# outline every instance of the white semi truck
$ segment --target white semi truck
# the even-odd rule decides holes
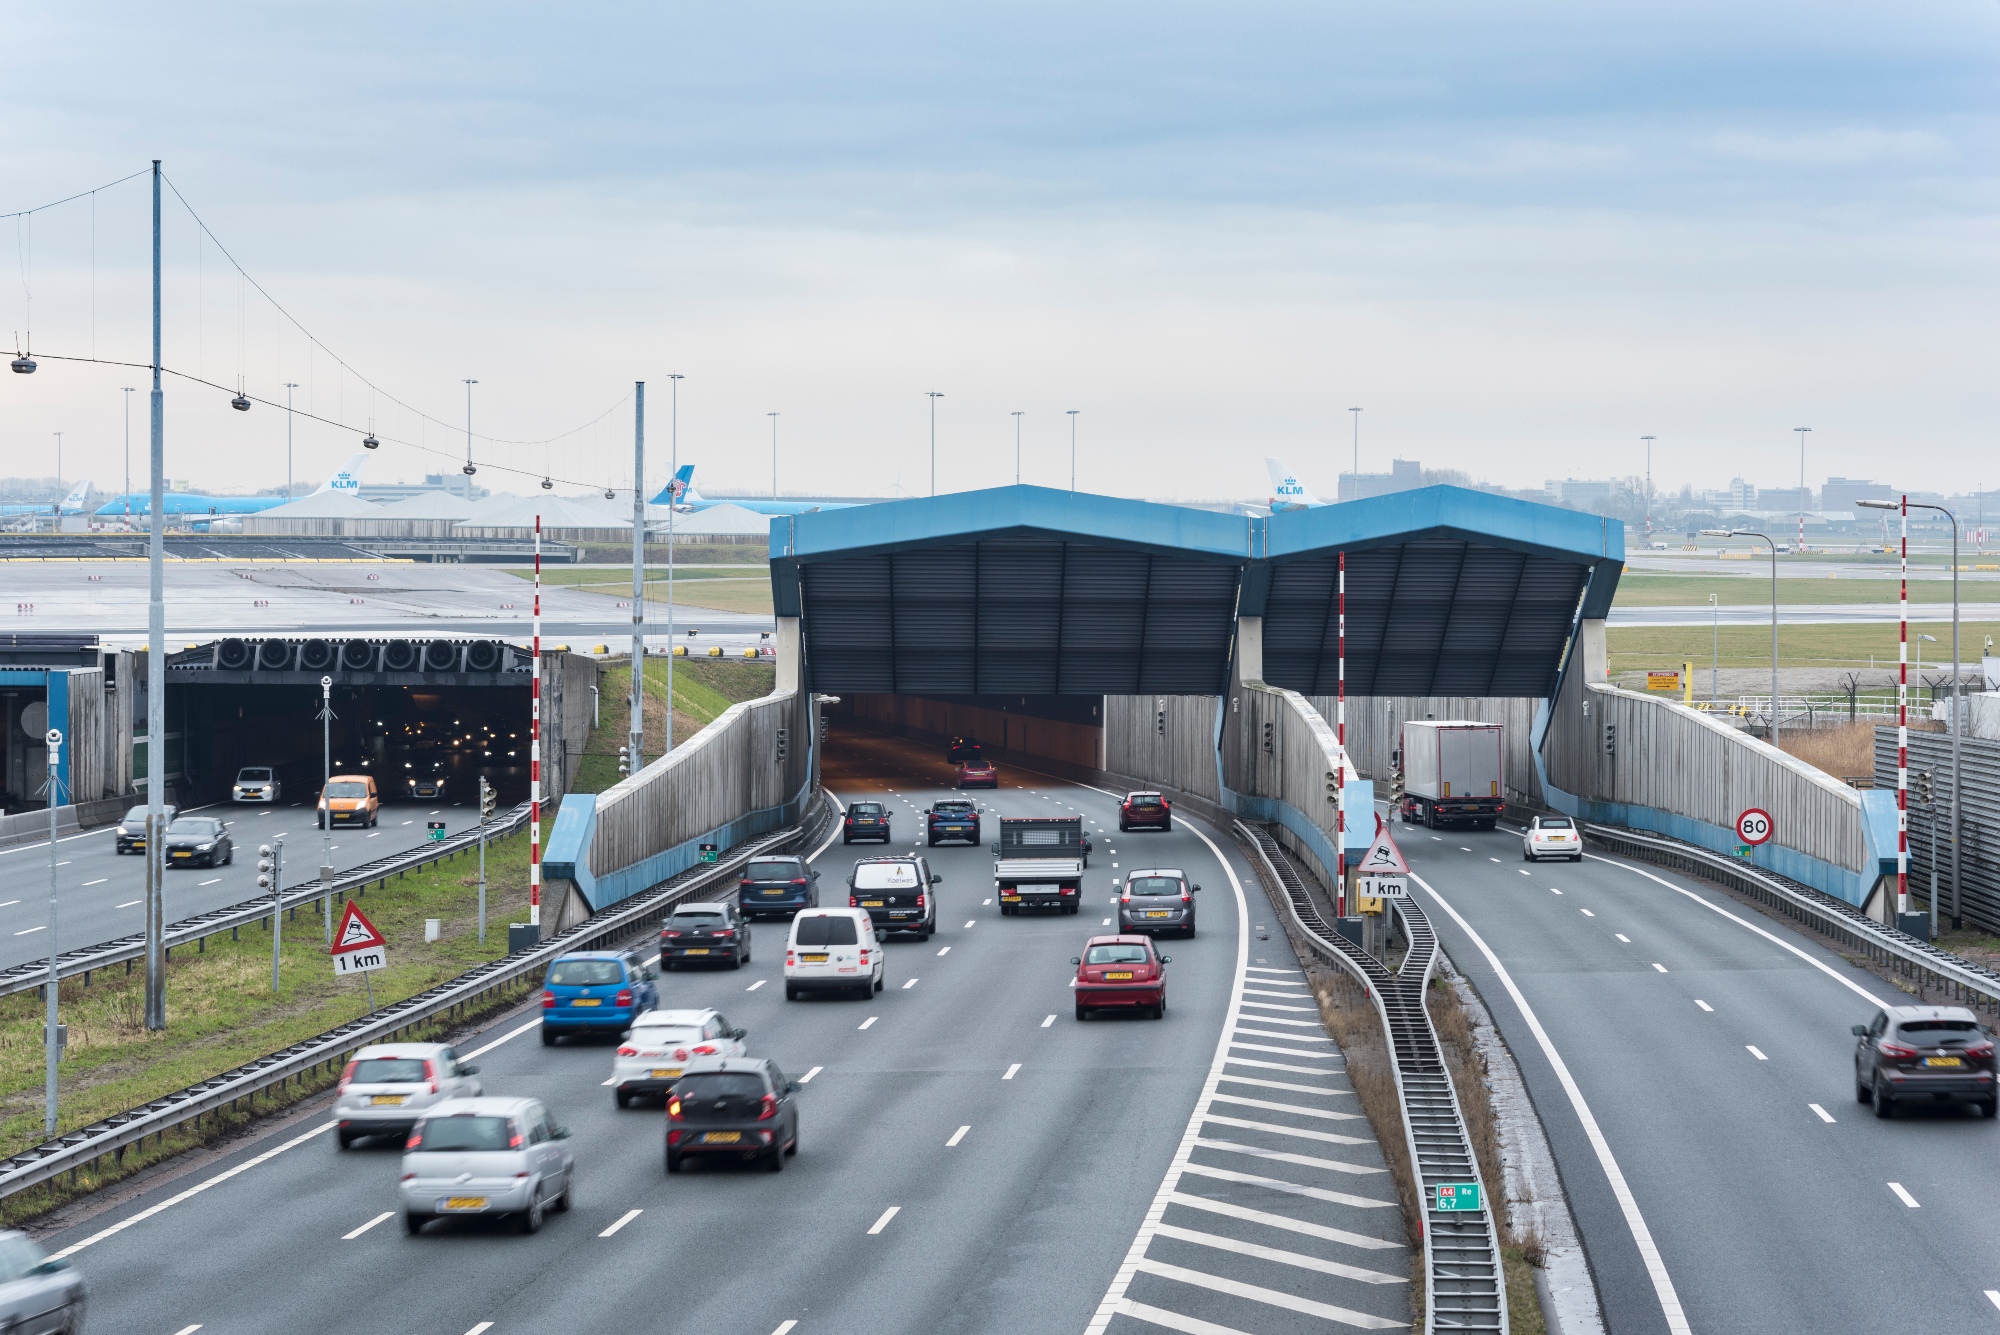
[[[1504,810],[1503,727],[1495,723],[1423,720],[1403,723],[1397,759],[1403,785],[1400,812],[1403,821],[1433,828],[1462,823],[1491,830]]]

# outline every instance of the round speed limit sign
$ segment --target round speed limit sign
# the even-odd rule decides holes
[[[1765,810],[1753,808],[1741,812],[1736,822],[1736,832],[1743,843],[1752,846],[1760,845],[1770,840],[1775,832],[1771,816]]]

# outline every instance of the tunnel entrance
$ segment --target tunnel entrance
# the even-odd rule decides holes
[[[1104,697],[1092,695],[1004,695],[932,696],[880,693],[849,693],[824,708],[830,728],[845,723],[942,747],[955,738],[974,739],[997,758],[1012,757],[1029,764],[1041,759],[1095,770],[1104,768]]]

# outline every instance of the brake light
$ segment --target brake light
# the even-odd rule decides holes
[[[706,1056],[715,1055],[718,1050],[713,1044],[702,1044],[697,1046],[693,1050],[694,1054],[702,1056]]]
[[[681,1102],[677,1096],[670,1096],[667,1105],[667,1112],[670,1119],[681,1120],[683,1115]]]
[[[401,1175],[400,1180],[405,1182],[413,1180],[417,1177],[417,1173],[406,1173]]]
[[[720,938],[733,938],[735,931],[734,929],[718,929],[713,935]]]
[[[663,939],[670,940],[677,939],[683,934],[679,931],[675,930],[664,930],[662,934]]]
[[[551,990],[545,989],[543,995],[542,1004],[544,1008],[553,1008],[559,1003],[555,993]]]
[[[1180,897],[1184,905],[1191,903],[1191,893],[1185,890],[1184,890]]]
[[[616,1054],[623,1057],[630,1057],[638,1055],[638,1049],[630,1045],[620,1046]]]
[[[807,885],[809,882],[807,878],[795,878],[791,883],[791,884],[800,886]]]
[[[1888,1040],[1883,1040],[1878,1043],[1878,1050],[1884,1055],[1900,1060],[1914,1059],[1918,1055],[1915,1048],[1896,1043]]]
[[[667,1134],[667,1142],[670,1146],[679,1144],[683,1132],[678,1129],[670,1129]]]
[[[758,1120],[768,1120],[775,1116],[777,1109],[777,1100],[773,1094],[767,1093],[761,1096],[758,1115]]]
[[[1968,1044],[1964,1050],[1967,1056],[1984,1058],[1992,1056],[1996,1046],[1989,1040],[1976,1040]]]
[[[788,949],[786,959],[787,966],[792,966],[796,965],[796,953]]]
[[[753,882],[751,877],[746,875],[740,879],[739,886],[750,886]]]
[[[859,903],[858,896],[850,894],[849,901],[849,907],[858,907]]]
[[[845,818],[845,824],[851,826],[854,822],[854,817],[849,816]]]
[[[1131,902],[1132,897],[1130,893],[1126,892],[1121,895],[1120,903],[1128,904]]]
[[[926,906],[926,898],[923,893],[919,893],[916,900],[916,905],[920,910]]]
[[[860,952],[859,963],[865,965],[870,962],[870,954],[868,950],[864,949]]]
[[[633,996],[632,991],[628,988],[619,990],[614,999],[614,1005],[621,1007],[632,1005]]]
[[[405,1146],[406,1151],[415,1151],[421,1149],[423,1141],[424,1123],[419,1122],[412,1129]]]
[[[351,1060],[345,1067],[339,1080],[338,1090],[344,1093],[352,1081],[358,1066],[358,1061]]]
[[[514,1128],[510,1134],[509,1149],[520,1149],[525,1143],[524,1138],[518,1128]]]
[[[426,1059],[424,1063],[425,1073],[428,1086],[428,1092],[434,1095],[440,1092],[436,1068],[432,1060]]]

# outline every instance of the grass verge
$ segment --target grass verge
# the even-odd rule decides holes
[[[734,704],[768,695],[775,681],[775,666],[767,661],[689,658],[674,661],[674,737],[684,743]],[[591,732],[571,790],[590,793],[602,792],[625,777],[618,770],[618,751],[629,739],[631,673],[630,662],[605,664],[600,681],[600,726]],[[645,719],[645,754],[653,759],[664,753],[666,737],[667,659],[648,659],[645,664],[644,688],[649,705]]]
[[[1628,572],[1620,578],[1613,605],[1620,607],[1706,606],[1709,595],[1715,593],[1721,606],[1769,606],[1771,591],[1767,565],[1762,572],[1719,574],[1657,574]],[[1890,571],[1887,577],[1857,577],[1827,573],[1810,579],[1780,574],[1777,597],[1782,605],[1848,605],[1866,603],[1893,603],[1898,600],[1899,582]],[[1912,580],[1910,594],[1911,603],[1950,605],[1952,588],[1948,578]],[[1961,601],[1987,600],[1987,594],[2000,595],[2000,586],[1961,577]]]
[[[1715,631],[1703,626],[1645,627],[1610,627],[1607,631],[1608,666],[1613,674],[1649,669],[1671,670],[1688,661],[1706,669],[1719,653],[1720,668],[1768,667],[1771,660],[1771,633],[1768,623],[1760,626],[1729,625]],[[1779,667],[1845,668],[1862,672],[1865,690],[1894,689],[1898,650],[1898,622],[1893,618],[1879,623],[1779,624]],[[1949,611],[1927,607],[1924,622],[1939,644],[1926,644],[1923,673],[1949,675]],[[2000,623],[1964,621],[1960,629],[1965,660],[1975,663],[1985,636],[2000,638]],[[1919,676],[1914,664],[1911,677],[1913,691]],[[1946,630],[1935,629],[1941,619]]]

